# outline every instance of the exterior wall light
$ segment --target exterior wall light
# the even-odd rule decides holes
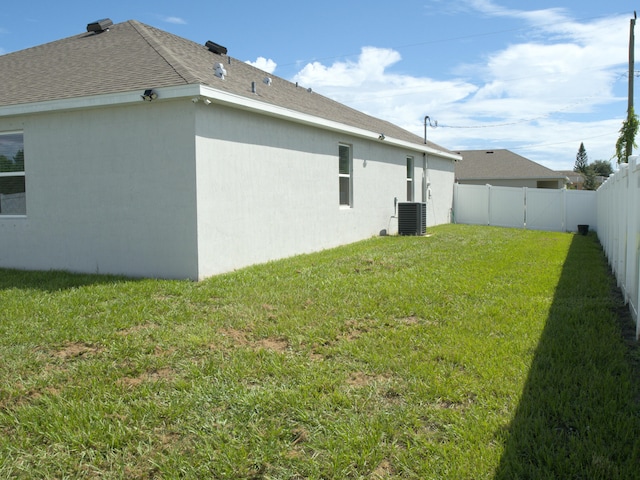
[[[141,95],[141,98],[145,101],[150,101],[155,100],[158,96],[156,92],[155,93],[152,89],[148,89],[144,91],[143,95]]]

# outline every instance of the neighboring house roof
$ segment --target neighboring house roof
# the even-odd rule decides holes
[[[469,150],[455,152],[463,156],[463,160],[455,165],[456,180],[484,180],[499,179],[503,180],[526,179],[549,180],[565,180],[566,176],[541,165],[506,149],[496,150]]]
[[[204,44],[199,44],[133,20],[129,20],[112,26],[102,33],[85,33],[20,51],[0,56],[0,107],[76,98],[186,85],[204,85],[229,93],[353,127],[383,134],[387,137],[424,146],[423,138],[386,121],[370,116],[285,80],[271,75],[237,59],[210,51]],[[213,66],[218,62],[223,64],[226,74],[224,80],[216,76]],[[448,153],[454,159],[458,158],[455,154],[429,141],[427,146],[439,151]],[[265,77],[272,78],[270,87],[264,83]],[[257,93],[252,93],[252,81],[256,84]]]

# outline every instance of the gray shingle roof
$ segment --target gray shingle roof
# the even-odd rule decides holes
[[[566,177],[558,172],[552,170],[506,149],[496,150],[469,150],[455,152],[462,155],[463,159],[460,163],[456,161],[455,170],[456,179],[461,180],[515,179],[562,179]]]
[[[310,115],[337,122],[412,143],[423,144],[422,138],[389,122],[370,116],[285,80],[271,75],[237,59],[211,52],[205,46],[191,41],[133,20],[111,26],[109,30],[102,33],[84,33],[24,50],[0,56],[0,107],[46,101],[175,86],[199,84]],[[227,73],[224,81],[215,76],[213,65],[218,62],[223,63]],[[445,152],[449,151],[429,141],[429,147]],[[263,81],[266,76],[272,78],[271,86],[264,85]],[[251,83],[256,81],[257,93],[252,93]]]

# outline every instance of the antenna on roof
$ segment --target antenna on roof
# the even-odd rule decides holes
[[[109,27],[113,25],[112,19],[106,18],[104,19],[98,20],[94,22],[87,24],[87,32],[92,32],[98,34],[109,30]]]
[[[227,49],[227,48],[211,41],[207,41],[204,46],[209,49],[212,52],[221,55],[226,55],[228,50]]]

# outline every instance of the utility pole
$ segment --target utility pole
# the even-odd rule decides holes
[[[629,51],[629,73],[628,96],[627,122],[631,122],[631,117],[633,113],[634,97],[634,77],[635,73],[634,68],[634,53],[635,47],[634,30],[637,17],[635,10],[634,13],[634,17],[630,21]],[[633,142],[627,142],[625,155],[627,159],[632,155]]]

